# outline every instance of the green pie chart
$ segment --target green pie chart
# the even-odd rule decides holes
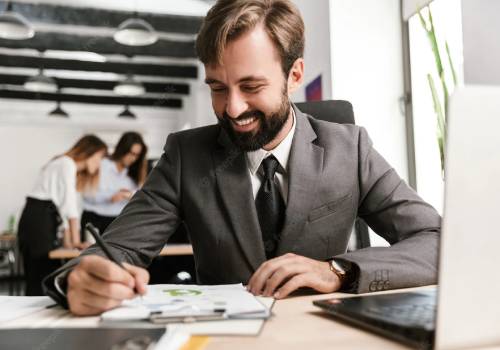
[[[162,291],[170,296],[174,297],[191,296],[196,296],[202,294],[202,292],[198,290],[190,289],[166,289]]]

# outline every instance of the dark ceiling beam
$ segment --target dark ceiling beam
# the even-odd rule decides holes
[[[50,4],[40,4],[13,2],[13,10],[19,12],[31,21],[36,22],[95,27],[105,27],[116,28],[122,22],[133,15],[131,12],[92,8],[65,6]],[[196,34],[201,26],[203,17],[150,13],[139,12],[139,17],[149,22],[157,31],[186,34]],[[5,7],[7,1],[0,1],[0,10]],[[134,4],[129,2],[130,6]]]
[[[186,78],[191,78],[196,79],[198,76],[198,68],[194,65],[170,65],[126,63],[114,62],[93,62],[76,60],[72,60],[48,58],[31,57],[27,56],[16,56],[0,54],[0,66],[20,68],[38,68],[42,65],[45,69],[64,70],[70,70],[113,73],[122,74],[144,75],[165,77]]]
[[[41,51],[46,50],[77,51],[87,51],[105,55],[114,54],[120,54],[126,56],[136,56],[136,55],[181,58],[196,58],[194,41],[186,41],[158,40],[155,44],[141,47],[136,47],[126,46],[118,43],[111,37],[87,36],[76,33],[37,32],[33,38],[25,40],[16,40],[0,39],[0,47],[16,49],[33,49]]]
[[[37,93],[25,91],[15,91],[3,89],[0,89],[0,98],[18,99],[27,100],[38,100],[51,101],[72,102],[89,104],[112,105],[120,105],[141,106],[178,109],[182,108],[182,99],[172,98],[132,98],[112,96],[96,96],[84,95],[49,93]]]
[[[83,80],[79,79],[54,78],[56,81],[59,88],[78,88],[85,89],[108,90],[112,90],[117,85],[118,81]],[[159,93],[174,94],[189,95],[189,85],[180,83],[164,83],[142,82],[143,85],[148,93]],[[24,83],[30,76],[22,75],[0,74],[0,84],[15,85],[23,85]]]

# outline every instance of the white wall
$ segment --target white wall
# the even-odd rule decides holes
[[[408,178],[406,147],[405,119],[400,109],[399,100],[403,93],[402,43],[400,17],[400,2],[396,0],[313,0],[294,0],[303,16],[306,28],[305,69],[305,78],[304,85],[293,97],[293,101],[305,101],[305,86],[320,74],[322,75],[323,91],[323,99],[346,99],[354,105],[356,123],[367,128],[377,148],[396,169],[404,179]]]
[[[377,149],[395,168],[402,177],[407,179],[407,168],[405,122],[404,116],[401,112],[399,100],[403,93],[402,43],[400,17],[400,2],[396,0],[332,0],[331,13],[332,48],[332,89],[334,99],[348,99],[354,106],[356,123],[367,128]]]
[[[357,124],[366,127],[374,143],[375,148],[381,153],[396,170],[403,179],[408,178],[405,118],[400,109],[399,100],[403,93],[402,43],[400,17],[400,0],[331,0],[330,15],[331,22],[332,94],[334,99],[344,99],[350,101],[353,105]],[[371,235],[372,242],[377,245],[385,243],[377,236]]]
[[[500,85],[500,23],[499,19],[500,11],[500,1],[488,0],[462,0],[463,50],[464,48],[464,66],[465,84],[473,84]]]
[[[304,85],[292,96],[295,102],[305,101],[305,86],[321,73],[323,88],[323,99],[346,99],[354,105],[356,123],[367,128],[377,148],[396,169],[404,179],[408,178],[406,146],[405,118],[400,109],[399,100],[403,93],[402,45],[399,0],[293,0],[303,15],[306,29],[305,72]]]

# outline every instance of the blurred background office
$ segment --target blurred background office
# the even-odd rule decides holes
[[[172,132],[215,123],[209,92],[204,83],[204,70],[195,57],[194,41],[204,15],[214,2],[210,0],[84,0],[0,0],[0,146],[4,166],[1,173],[0,231],[8,233],[0,237],[0,271],[5,282],[16,281],[23,275],[16,262],[13,242],[25,195],[29,192],[39,170],[50,157],[71,146],[82,135],[92,132],[104,140],[110,150],[114,150],[123,132],[134,131],[141,135],[148,148],[147,159],[150,164],[160,157],[167,135]],[[293,96],[293,101],[344,99],[353,103],[356,123],[367,128],[377,149],[422,197],[441,210],[442,206],[442,149],[443,139],[441,115],[446,112],[446,99],[456,85],[467,83],[500,84],[500,41],[495,40],[500,32],[500,25],[494,16],[500,12],[500,2],[487,0],[293,0],[302,12],[306,28],[306,73],[303,87]],[[18,293],[15,283],[0,283],[0,293]],[[387,245],[385,241],[372,234],[371,245]],[[184,263],[194,268],[192,257],[183,256]],[[430,40],[433,36],[437,39],[434,47]],[[178,259],[173,265],[182,266]]]

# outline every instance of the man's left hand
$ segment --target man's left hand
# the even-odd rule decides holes
[[[262,264],[252,276],[248,283],[247,288],[253,295],[273,296],[277,299],[284,298],[297,289],[303,287],[310,287],[322,293],[329,293],[334,292],[340,289],[341,285],[340,279],[330,269],[329,262],[319,261],[291,253],[269,260]]]

